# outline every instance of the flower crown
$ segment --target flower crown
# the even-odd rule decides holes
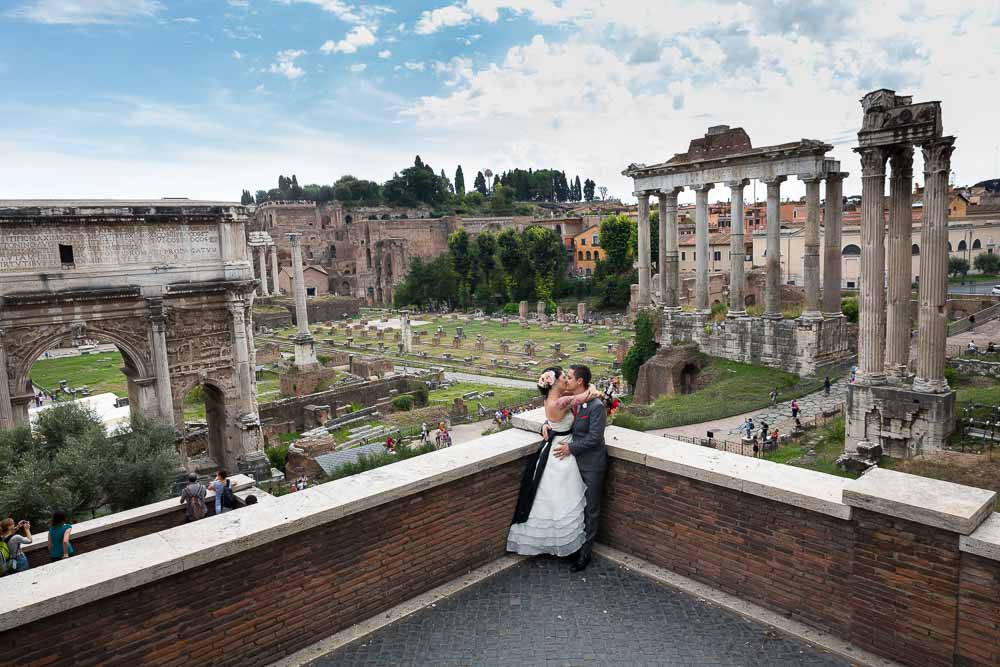
[[[550,370],[543,373],[539,378],[537,382],[537,386],[541,389],[549,388],[553,386],[556,380],[555,373]]]

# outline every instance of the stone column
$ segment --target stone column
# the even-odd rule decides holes
[[[777,176],[770,179],[761,179],[767,186],[766,228],[765,298],[765,308],[764,317],[775,319],[782,319],[780,292],[781,283],[780,216],[780,184],[786,180],[787,176]]]
[[[256,413],[253,389],[253,377],[254,371],[251,367],[245,313],[245,302],[239,295],[229,294],[228,305],[232,321],[233,353],[239,390],[238,403],[238,409],[241,419],[244,415]]]
[[[913,390],[934,393],[943,393],[950,390],[944,375],[946,361],[945,352],[947,334],[946,303],[947,298],[948,182],[951,155],[954,149],[954,137],[945,137],[923,146],[925,190],[924,194],[921,242],[919,296],[920,304],[916,379],[913,384]]]
[[[859,304],[858,383],[874,385],[884,383],[884,364],[886,305],[884,284],[885,280],[885,255],[884,240],[885,232],[884,201],[886,152],[882,147],[855,149],[861,154],[862,168],[862,195],[860,229],[861,255],[859,294]]]
[[[267,248],[263,244],[258,247],[258,256],[260,268],[260,291],[262,296],[270,296],[267,278],[267,267],[266,254]]]
[[[746,315],[744,293],[745,282],[744,273],[744,259],[746,255],[744,241],[744,187],[750,183],[747,179],[726,183],[731,191],[731,236],[730,259],[731,264],[730,279],[730,293],[728,317],[740,317]]]
[[[696,309],[702,313],[710,312],[709,295],[709,274],[708,270],[709,262],[708,197],[708,192],[714,187],[712,183],[693,186],[696,196],[696,245]]]
[[[304,275],[300,242],[301,233],[289,233],[288,237],[290,241],[292,258],[293,276],[292,290],[295,298],[296,308],[297,333],[295,337],[295,366],[300,367],[311,367],[317,363],[313,338],[308,327],[308,314],[306,302],[306,288],[304,284]]]
[[[806,201],[807,215],[804,233],[803,272],[805,299],[802,318],[807,319],[821,319],[822,315],[820,311],[820,292],[819,253],[820,238],[819,234],[820,218],[820,184],[822,179],[818,177],[800,179],[804,182],[806,189]]]
[[[5,344],[5,331],[0,328],[0,430],[6,430],[14,428],[16,425],[11,399]]]
[[[912,146],[898,147],[890,156],[891,167],[889,217],[889,236],[887,248],[888,291],[887,295],[885,371],[888,379],[895,383],[901,383],[908,375],[911,321],[912,239],[912,170],[913,150]]]
[[[161,419],[172,425],[175,425],[171,381],[169,369],[169,360],[166,336],[167,318],[162,298],[148,298],[147,303],[152,331],[154,365],[155,369],[157,402]]]
[[[401,332],[401,340],[403,347],[403,351],[408,354],[412,352],[412,333],[411,324],[409,316],[409,311],[404,310],[400,312]]]
[[[271,267],[272,289],[272,293],[276,296],[280,296],[279,279],[279,271],[278,250],[276,245],[272,244],[270,247],[271,255]]]
[[[648,307],[651,303],[651,282],[649,202],[649,196],[647,192],[636,192],[635,195],[638,199],[638,238],[637,257],[639,284],[639,307]]]
[[[678,195],[684,188],[675,188],[660,193],[659,197],[660,213],[660,232],[659,243],[661,250],[661,264],[660,268],[661,294],[663,306],[673,311],[680,311],[679,300],[680,286],[677,215],[677,203]]]
[[[586,316],[586,303],[582,302],[579,302],[577,308],[577,319],[578,323],[584,323]]]
[[[823,312],[826,317],[842,317],[841,296],[842,270],[842,246],[843,180],[848,174],[844,172],[827,173],[826,182],[826,191],[824,239],[823,296]]]
[[[545,301],[538,300],[536,304],[536,313],[538,321],[542,323],[547,322],[546,305]]]

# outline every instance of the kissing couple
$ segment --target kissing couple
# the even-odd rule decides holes
[[[516,509],[508,537],[507,550],[522,555],[550,554],[572,560],[571,571],[580,572],[588,566],[597,532],[607,463],[607,453],[604,438],[607,414],[602,395],[591,383],[591,370],[585,365],[572,365],[565,371],[559,367],[546,368],[537,382],[540,393],[544,396],[545,422],[542,428],[543,443],[537,454],[530,458],[524,473]]]

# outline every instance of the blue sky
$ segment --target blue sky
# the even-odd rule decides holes
[[[1000,96],[996,86],[1000,53],[1000,4],[995,0],[951,4],[902,0],[877,2],[794,0],[614,0],[470,0],[366,3],[343,0],[3,0],[0,9],[0,171],[0,196],[238,197],[240,189],[274,187],[278,173],[297,173],[300,182],[331,182],[344,173],[381,180],[412,162],[415,154],[452,177],[457,163],[465,169],[556,166],[607,185],[612,194],[629,197],[630,186],[619,173],[628,163],[666,160],[712,124],[746,127],[755,146],[810,137],[836,143],[835,155],[852,175],[846,191],[859,190],[857,158],[850,151],[861,117],[858,98],[872,88],[889,87],[921,99],[942,99],[946,131],[959,136],[954,161],[958,183],[1000,176],[995,116]],[[802,188],[792,181],[785,190],[796,195]]]

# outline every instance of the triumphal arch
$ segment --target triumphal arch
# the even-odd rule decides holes
[[[114,343],[122,353],[131,409],[169,422],[183,431],[183,396],[200,384],[205,394],[211,460],[224,467],[266,474],[255,392],[251,307],[256,284],[247,252],[244,209],[231,203],[182,200],[126,201],[0,201],[0,429],[26,423],[34,393],[29,374],[32,364],[48,349],[89,341]]]

